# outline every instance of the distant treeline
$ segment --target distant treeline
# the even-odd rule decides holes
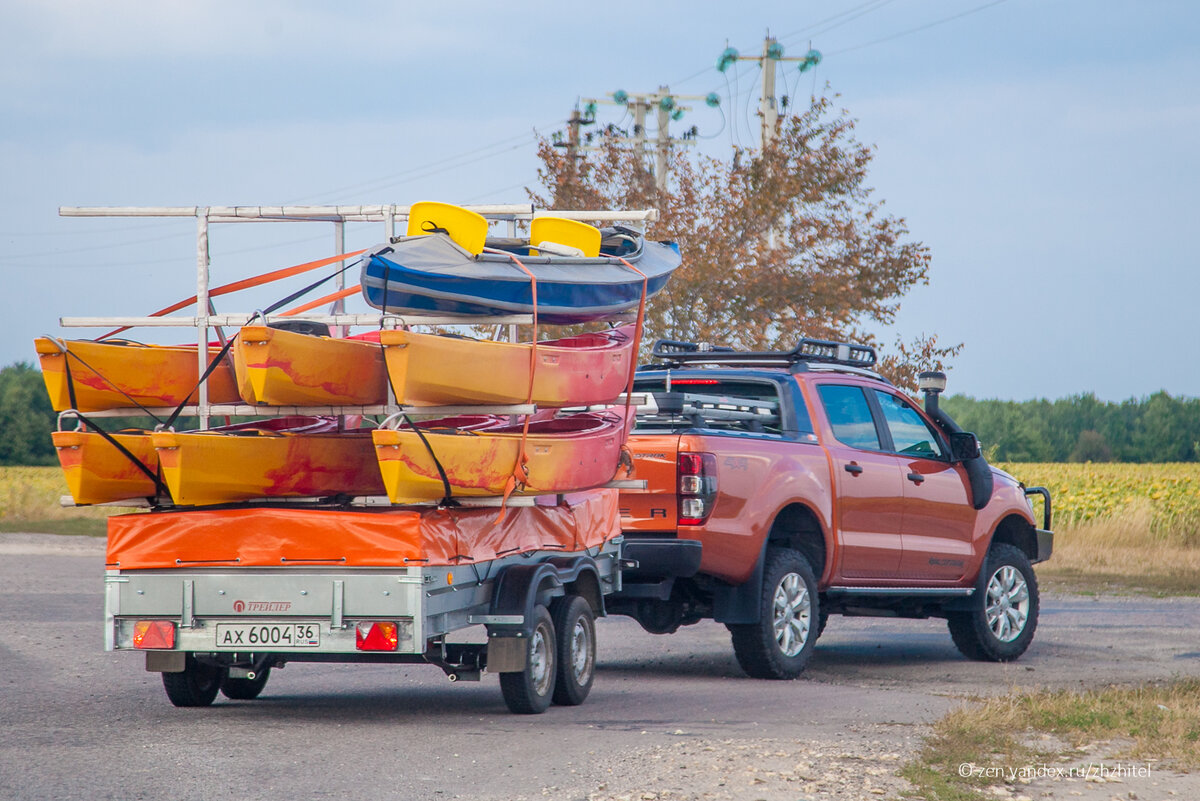
[[[1115,403],[1099,401],[1091,393],[1057,400],[1012,401],[982,400],[956,395],[943,398],[942,405],[964,429],[977,433],[990,460],[1016,462],[1117,461],[1128,462],[1187,462],[1200,460],[1200,398],[1176,398],[1162,391],[1146,398]],[[0,465],[44,465],[57,463],[50,435],[57,418],[51,407],[38,369],[25,362],[0,369]],[[144,421],[121,421],[122,426]]]
[[[1090,393],[1052,401],[1044,400],[1021,401],[979,400],[966,396],[950,396],[942,399],[942,405],[963,428],[976,433],[989,459],[1017,462],[1187,462],[1200,460],[1200,398],[1173,398],[1164,391],[1142,399],[1113,402],[1100,401]]]
[[[0,369],[0,465],[39,465],[58,464],[50,435],[55,426],[56,415],[52,408],[39,370],[26,363],[20,363]]]

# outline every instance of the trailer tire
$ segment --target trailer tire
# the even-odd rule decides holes
[[[546,606],[538,604],[534,609],[532,630],[528,640],[526,666],[522,671],[501,673],[499,677],[503,697],[510,711],[516,714],[540,714],[548,708],[554,695],[557,675],[557,652],[554,622]]]
[[[225,677],[221,683],[220,690],[227,698],[235,700],[252,700],[258,697],[263,690],[270,676],[270,667],[264,667],[261,671],[257,671],[255,679]]]
[[[571,595],[556,600],[552,605],[552,617],[557,638],[557,677],[553,697],[554,704],[571,706],[583,704],[590,691],[595,676],[596,642],[594,615],[590,604],[580,595]]]
[[[771,547],[765,553],[760,605],[760,620],[755,624],[727,624],[738,663],[750,677],[765,679],[794,679],[803,671],[811,657],[818,632],[820,613],[816,579],[809,561],[799,552],[791,549]]]
[[[172,704],[177,707],[198,707],[212,705],[226,675],[225,669],[198,661],[190,652],[186,656],[184,671],[175,673],[162,673],[162,679],[164,688]]]

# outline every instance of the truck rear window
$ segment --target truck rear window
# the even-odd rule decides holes
[[[775,382],[671,375],[669,388],[666,375],[636,379],[633,394],[644,396],[645,403],[639,405],[636,429],[643,430],[695,427],[768,434],[811,434],[813,430],[807,414],[802,406],[797,410],[790,401],[781,402],[779,385]]]

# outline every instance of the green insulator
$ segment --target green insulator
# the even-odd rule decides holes
[[[727,47],[718,58],[716,66],[719,72],[724,72],[737,61],[739,54],[735,48]]]
[[[784,54],[784,47],[778,42],[771,42],[768,46],[766,52],[766,57],[769,58],[778,60],[783,58]]]
[[[659,103],[659,107],[662,111],[669,112],[673,110],[676,106],[674,98],[669,95],[662,97]]]
[[[675,121],[681,120],[684,115],[684,111],[681,109],[677,109],[671,113],[670,118]]]
[[[617,104],[624,105],[628,103],[629,96],[627,92],[623,90],[618,90],[612,94],[613,99]]]
[[[706,105],[710,107],[718,107],[720,104],[720,96],[715,92],[710,92],[705,98]]]

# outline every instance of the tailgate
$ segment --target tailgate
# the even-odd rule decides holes
[[[624,490],[620,491],[621,524],[624,532],[674,532],[677,526],[678,513],[677,492],[677,455],[682,437],[678,434],[632,434],[626,444],[632,455],[635,470],[633,478],[647,481],[647,490]]]

